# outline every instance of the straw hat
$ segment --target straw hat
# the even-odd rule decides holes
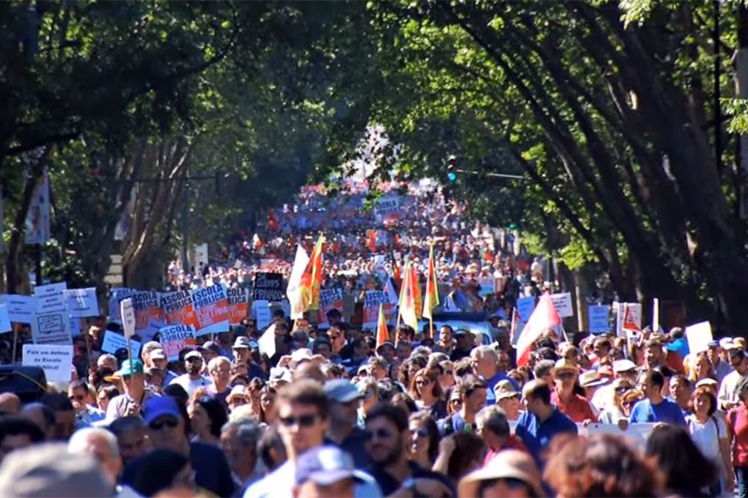
[[[532,457],[527,453],[516,450],[505,450],[500,452],[484,467],[465,476],[460,482],[458,488],[458,496],[464,496],[469,497],[478,496],[478,490],[481,481],[497,479],[517,479],[522,481],[534,492],[535,496],[544,496],[545,494],[542,488],[540,473]]]

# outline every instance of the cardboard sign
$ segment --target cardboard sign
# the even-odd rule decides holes
[[[12,331],[12,327],[11,322],[9,318],[8,311],[8,305],[0,305],[0,333],[3,333]]]
[[[5,295],[0,296],[0,302],[7,306],[8,316],[11,322],[30,324],[33,322],[35,316],[36,304],[36,298],[32,296],[14,295],[3,294]]]
[[[127,339],[124,335],[113,331],[107,330],[106,329],[101,348],[103,352],[114,354],[119,349],[128,349]],[[141,345],[139,341],[131,340],[130,343],[134,357],[138,357]]]
[[[71,380],[71,368],[73,360],[73,349],[72,345],[60,346],[62,345],[50,345],[24,344],[22,365],[40,367],[44,370],[47,381],[50,382],[69,383]]]
[[[69,289],[64,291],[66,299],[68,311],[71,317],[75,318],[94,317],[99,315],[99,311],[97,297],[95,288],[85,288],[81,289]]]
[[[139,291],[134,293],[131,298],[135,315],[135,332],[141,336],[147,330],[150,322],[158,322],[163,321],[163,315],[159,301],[159,296],[157,292]]]
[[[179,324],[184,325],[197,326],[197,318],[194,309],[192,295],[188,290],[179,291],[160,294],[159,299],[166,323],[169,325]]]
[[[692,325],[686,327],[685,332],[691,356],[708,350],[708,345],[713,339],[713,333],[709,322],[705,321]]]
[[[253,294],[253,300],[263,300],[271,302],[276,301],[281,301],[285,299],[285,289],[283,283],[283,275],[280,273],[259,272],[255,274]]]
[[[229,330],[229,317],[228,304],[226,290],[222,285],[214,285],[195,290],[192,293],[193,303],[199,327],[194,335],[198,336],[209,334],[225,332]]]
[[[120,301],[120,315],[125,336],[131,338],[135,334],[136,320],[131,297]]]
[[[159,329],[160,341],[163,347],[165,354],[170,362],[178,360],[179,352],[186,348],[192,348],[196,347],[195,331],[194,327],[186,325],[170,325]]]
[[[36,313],[43,313],[67,311],[67,304],[65,298],[65,293],[67,286],[65,282],[52,284],[35,287],[34,294],[36,298]]]
[[[256,321],[257,329],[262,330],[269,326],[272,320],[272,311],[268,302],[262,300],[260,301],[253,301],[252,307],[252,311]]]
[[[588,308],[589,328],[589,332],[593,334],[604,333],[610,330],[609,318],[610,312],[610,306],[604,305],[590,305]]]
[[[639,303],[625,303],[629,313],[633,320],[641,330],[642,322],[642,305]],[[623,303],[613,303],[616,314],[616,330],[617,336],[626,336],[623,329],[623,318],[624,320],[623,312],[624,308]]]
[[[493,277],[484,277],[482,278],[478,278],[477,281],[480,286],[479,291],[479,297],[485,297],[496,292],[496,279]]]
[[[399,210],[399,197],[392,195],[388,195],[379,198],[376,203],[374,207],[374,211],[375,215],[387,215],[395,213]]]
[[[320,305],[318,323],[320,326],[325,327],[329,326],[327,319],[327,313],[336,308],[342,315],[343,309],[343,293],[342,289],[338,288],[336,289],[322,289],[320,293]]]
[[[574,316],[574,312],[570,293],[551,294],[552,301],[558,313],[560,318],[572,317]]]
[[[53,312],[36,314],[34,319],[31,324],[33,342],[36,344],[55,344],[59,345],[72,344],[72,338],[70,328],[70,319],[66,311],[62,312]]]
[[[247,289],[241,288],[230,288],[226,289],[229,312],[229,321],[230,325],[235,325],[240,324],[242,320],[248,316],[249,308],[249,294]]]
[[[121,311],[121,302],[125,299],[132,297],[135,292],[133,289],[125,288],[117,288],[111,290],[109,302],[109,321],[115,323],[122,324]]]
[[[258,345],[260,353],[267,354],[267,356],[272,358],[276,351],[275,332],[275,325],[272,325],[265,331],[258,341]]]

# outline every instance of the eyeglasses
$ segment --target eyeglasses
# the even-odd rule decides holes
[[[449,402],[450,404],[455,405],[461,404],[461,400],[459,399],[451,399]]]
[[[70,401],[71,400],[79,401],[80,402],[85,400],[85,395],[73,395],[69,396]]]
[[[561,372],[554,375],[558,379],[567,379],[574,378],[576,374],[572,372]]]
[[[287,427],[291,427],[297,425],[300,427],[310,427],[315,424],[319,416],[315,414],[309,414],[307,415],[302,415],[298,417],[280,417],[279,419],[282,425]]]
[[[380,428],[375,431],[371,431],[367,430],[363,433],[366,440],[370,440],[375,438],[380,439],[388,439],[392,437],[392,435],[387,429]]]
[[[172,429],[177,427],[178,421],[175,419],[168,418],[170,419],[165,419],[160,422],[156,421],[149,424],[150,428],[154,430],[162,430],[165,426]]]
[[[432,382],[428,379],[420,379],[415,382],[416,386],[426,386],[430,384]]]

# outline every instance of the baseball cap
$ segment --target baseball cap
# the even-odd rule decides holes
[[[724,349],[731,349],[735,347],[733,339],[729,337],[726,337],[719,340],[719,345]]]
[[[636,364],[630,360],[626,359],[621,359],[623,360],[618,360],[613,363],[613,369],[615,374],[625,372],[629,372],[637,368]]]
[[[347,403],[361,398],[361,395],[359,391],[349,380],[343,379],[334,379],[325,383],[324,390],[327,397],[330,401],[341,403]]]
[[[92,457],[85,454],[76,455],[72,459],[65,444],[54,443],[52,444],[39,444],[12,452],[4,459],[0,474],[0,488],[4,497],[27,498],[46,496],[74,496],[84,498],[115,497],[115,490],[105,477]]]
[[[149,356],[150,356],[151,360],[158,359],[166,359],[166,357],[165,352],[161,349],[156,349],[151,352]]]
[[[115,373],[115,377],[121,377],[119,378],[128,377],[134,374],[142,374],[144,370],[143,363],[139,360],[135,359],[131,360],[128,359],[123,361],[120,369]]]
[[[495,385],[494,390],[497,402],[507,398],[518,397],[520,396],[520,393],[515,390],[510,381],[505,379],[500,381]]]
[[[291,357],[291,364],[297,365],[303,361],[307,361],[312,359],[313,355],[312,351],[308,348],[301,348],[292,352]]]
[[[220,354],[220,350],[218,345],[214,342],[212,341],[208,341],[203,344],[203,345],[198,347],[198,349],[203,350],[208,350],[216,354]]]
[[[719,341],[715,340],[711,341],[707,344],[708,349],[720,347]]]
[[[184,357],[185,360],[193,358],[197,358],[202,359],[202,356],[199,351],[195,350],[192,350],[187,353]]]
[[[175,399],[170,396],[160,396],[156,397],[152,397],[147,400],[143,409],[145,422],[149,424],[160,417],[165,415],[169,415],[178,419],[181,418],[181,413]]]
[[[335,446],[323,445],[304,452],[298,459],[296,463],[295,479],[296,485],[301,485],[308,481],[324,486],[328,486],[345,479],[351,479],[362,481],[360,474],[356,472],[352,458],[345,452]]]
[[[250,342],[248,337],[244,336],[241,336],[236,338],[234,343],[233,345],[233,349],[248,348],[250,348]]]

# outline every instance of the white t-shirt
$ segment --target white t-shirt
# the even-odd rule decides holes
[[[686,418],[687,425],[693,441],[700,450],[704,456],[713,461],[717,462],[721,462],[720,439],[727,437],[727,430],[724,421],[716,416],[712,416],[703,423],[697,422],[695,416],[691,415]]]
[[[212,385],[212,381],[208,377],[202,376],[195,380],[190,380],[189,376],[188,374],[184,374],[177,377],[170,382],[170,384],[178,384],[182,386],[190,397],[198,387],[208,387]]]

